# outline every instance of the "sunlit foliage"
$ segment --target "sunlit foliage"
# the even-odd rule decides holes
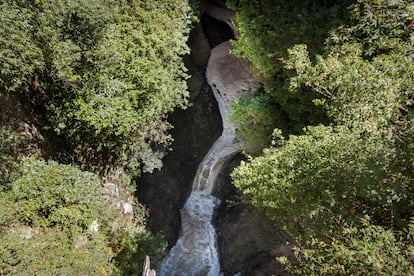
[[[280,129],[274,132],[272,145],[263,155],[244,162],[232,174],[235,185],[243,189],[246,200],[265,211],[271,218],[285,226],[307,249],[299,252],[298,257],[301,261],[297,273],[332,274],[374,273],[388,275],[394,268],[396,274],[412,273],[412,266],[404,246],[413,242],[400,232],[408,231],[410,220],[414,215],[413,134],[413,107],[414,67],[412,50],[414,41],[414,4],[410,1],[372,1],[360,0],[349,7],[351,14],[344,25],[328,30],[326,44],[319,52],[305,39],[292,47],[285,44],[275,44],[276,49],[261,50],[287,52],[279,61],[284,67],[275,66],[275,72],[269,75],[264,71],[265,76],[269,76],[265,85],[267,92],[275,94],[274,99],[286,99],[285,92],[289,95],[308,95],[308,111],[318,106],[327,120],[321,120],[325,125],[310,126],[316,122],[288,112],[291,120],[304,123],[300,135],[281,135]],[[239,45],[238,54],[244,55],[243,49],[251,44]],[[360,220],[368,215],[371,219],[371,226]],[[283,101],[277,100],[283,110],[287,110]],[[245,55],[254,66],[256,61]],[[394,253],[395,263],[389,261]],[[358,255],[352,256],[352,252],[359,250]],[[274,82],[282,89],[275,89]],[[249,36],[242,31],[241,36]],[[298,107],[294,102],[291,108]]]

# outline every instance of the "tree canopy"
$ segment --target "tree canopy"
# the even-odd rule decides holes
[[[162,150],[173,140],[167,132],[171,127],[166,118],[175,109],[188,107],[187,75],[182,58],[189,50],[186,44],[192,18],[190,7],[187,1],[61,0],[0,0],[0,98],[6,100],[0,111],[0,274],[29,275],[79,275],[138,274],[145,255],[149,254],[156,263],[166,247],[161,235],[154,235],[146,229],[146,209],[134,200],[135,182],[131,181],[131,175],[138,175],[142,169],[149,171],[161,164]]]
[[[170,139],[166,131],[170,128],[165,116],[176,107],[186,108],[188,95],[186,83],[187,74],[181,57],[189,51],[185,41],[189,32],[190,12],[187,1],[97,1],[75,0],[49,1],[16,1],[1,2],[1,23],[0,58],[3,64],[0,76],[0,83],[6,90],[18,92],[26,90],[30,97],[47,110],[46,116],[54,130],[65,137],[72,146],[92,150],[94,156],[100,155],[109,156],[116,160],[125,160],[133,156],[139,158],[140,153],[154,144],[167,145]]]
[[[414,7],[411,1],[375,1],[359,0],[351,5],[347,2],[321,1],[321,9],[313,10],[309,0],[291,10],[302,17],[303,22],[287,21],[294,26],[287,31],[279,21],[288,17],[275,18],[282,6],[295,5],[296,1],[281,1],[272,6],[269,1],[263,1],[266,11],[258,22],[252,14],[261,11],[240,0],[236,7],[241,10],[237,20],[241,39],[235,43],[236,53],[248,59],[254,68],[265,76],[264,91],[258,98],[265,98],[279,110],[272,114],[285,113],[288,126],[273,124],[273,134],[267,129],[269,147],[262,155],[244,162],[232,174],[235,185],[243,190],[246,200],[265,211],[270,217],[282,225],[301,242],[303,250],[297,255],[300,261],[296,273],[327,274],[379,273],[384,275],[393,270],[398,274],[413,273],[406,245],[413,242],[405,237],[414,211],[413,166],[413,107],[414,67],[412,50],[414,41]],[[268,30],[257,35],[267,47],[254,47],[252,30]],[[383,250],[396,258],[381,256],[369,263],[369,255],[375,256],[377,250]],[[327,22],[315,20],[321,14],[332,14],[337,13],[337,18],[325,17]],[[278,120],[264,116],[259,127]],[[245,115],[234,118],[241,127],[245,122]],[[268,36],[268,31],[277,33],[286,31],[283,35]],[[365,216],[370,216],[370,223],[360,223]],[[349,13],[338,11],[348,4]],[[350,257],[354,251],[360,252],[357,258]],[[305,28],[310,32],[301,33],[299,28]],[[292,40],[284,38],[296,35]],[[329,264],[337,264],[329,270]],[[262,61],[259,56],[268,56]]]

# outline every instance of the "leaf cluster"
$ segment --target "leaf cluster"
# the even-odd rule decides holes
[[[283,127],[284,123],[282,113],[278,111],[277,107],[272,105],[272,102],[268,99],[267,95],[254,96],[250,95],[243,96],[237,101],[232,104],[231,111],[231,119],[237,126],[237,136],[244,142],[244,149],[250,153],[257,153],[269,145],[269,141],[275,125],[276,125],[285,130],[288,127]]]
[[[241,164],[232,174],[235,185],[243,190],[247,200],[264,211],[275,221],[283,225],[302,242],[302,249],[298,254],[299,261],[297,274],[335,274],[370,273],[388,275],[394,271],[398,274],[412,273],[411,253],[406,253],[406,244],[412,245],[412,239],[400,236],[402,231],[408,231],[410,220],[414,216],[413,161],[413,97],[414,73],[412,50],[412,27],[408,23],[414,18],[412,1],[369,1],[361,0],[350,7],[351,12],[350,23],[331,30],[331,37],[320,55],[316,55],[304,44],[298,44],[288,49],[286,58],[282,62],[287,73],[282,80],[282,90],[273,90],[274,93],[289,92],[298,95],[313,94],[313,99],[306,104],[320,106],[329,120],[323,125],[307,126],[300,135],[291,135],[286,139],[280,136],[264,154]],[[372,225],[361,219],[369,215]],[[282,99],[287,97],[282,95],[275,98]]]
[[[23,160],[17,171],[13,174],[11,183],[1,191],[1,209],[0,231],[1,249],[0,274],[42,274],[77,274],[92,273],[100,275],[104,275],[113,271],[115,267],[111,261],[114,255],[109,242],[108,222],[114,217],[114,213],[105,208],[103,198],[99,191],[100,185],[99,178],[94,174],[82,171],[69,165],[62,165],[52,161],[48,162],[40,161],[33,158],[28,158]],[[98,230],[91,229],[94,224],[98,225]]]
[[[334,238],[328,242],[316,240],[306,243],[306,249],[301,250],[300,252],[296,249],[301,261],[297,267],[290,266],[288,270],[294,275],[365,275],[369,274],[382,275],[410,275],[414,273],[414,269],[408,260],[409,250],[403,241],[399,240],[391,230],[387,230],[380,226],[376,226],[369,223],[369,219],[365,218],[362,221],[362,227],[360,228],[349,226],[344,227],[342,231],[342,236]],[[412,238],[413,232],[412,226],[408,235]]]
[[[187,74],[181,57],[189,52],[186,42],[189,31],[190,19],[190,9],[186,1],[156,1],[98,1],[76,0],[42,1],[16,1],[2,2],[1,16],[2,20],[0,56],[3,66],[0,77],[0,85],[9,91],[24,92],[30,98],[47,111],[45,115],[56,133],[63,136],[71,147],[80,151],[88,150],[90,155],[114,162],[124,162],[132,157],[139,158],[139,152],[147,149],[154,144],[167,145],[171,139],[167,133],[170,126],[166,120],[167,114],[176,108],[186,108],[188,95],[186,82]]]

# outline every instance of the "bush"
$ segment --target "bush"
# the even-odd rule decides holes
[[[176,108],[186,108],[188,95],[186,81],[188,76],[181,57],[189,52],[186,42],[189,33],[190,17],[190,7],[186,1],[129,1],[99,1],[77,0],[41,1],[14,0],[3,3],[0,12],[2,26],[0,44],[0,59],[4,65],[0,73],[0,86],[5,89],[22,92],[43,109],[47,110],[46,116],[56,133],[64,136],[71,146],[79,151],[89,151],[85,156],[77,156],[79,160],[87,159],[91,162],[98,159],[125,164],[130,157],[139,155],[139,152],[153,145],[167,145],[171,140],[167,132],[170,126],[165,117]]]
[[[253,1],[243,0],[233,0],[228,4],[237,11],[235,20],[238,31],[240,34],[239,38],[233,42],[235,48],[233,52],[249,61],[257,72],[261,73],[267,81],[272,81],[279,77],[283,67],[281,59],[287,57],[287,50],[296,44],[303,43],[307,44],[311,50],[312,55],[318,53],[324,48],[323,43],[328,35],[328,31],[342,24],[346,16],[346,8],[350,1],[345,0],[341,1],[295,1],[282,0],[277,2],[270,0],[257,0]]]
[[[11,176],[12,181],[0,191],[0,274],[37,275],[74,275],[87,274],[100,275],[133,273],[138,274],[142,267],[141,261],[149,254],[155,264],[164,253],[166,244],[161,235],[154,235],[147,230],[145,225],[146,213],[144,207],[137,204],[133,214],[119,214],[117,206],[109,208],[101,192],[101,183],[97,176],[89,172],[84,172],[73,166],[59,164],[53,161],[46,162],[26,157]],[[127,189],[128,195],[133,186],[128,177],[124,177],[118,189]]]
[[[97,176],[68,165],[62,165],[52,161],[48,162],[40,161],[33,158],[28,158],[23,160],[8,189],[1,192],[2,203],[1,208],[2,215],[0,236],[1,252],[0,269],[2,274],[44,275],[49,274],[92,274],[105,275],[114,270],[112,259],[114,255],[110,246],[108,222],[115,216],[113,212],[104,207],[103,197],[100,193],[100,182]]]
[[[387,230],[382,227],[370,224],[368,218],[362,219],[362,228],[348,226],[343,228],[341,237],[331,239],[329,243],[319,240],[315,240],[307,243],[306,249],[302,249],[296,248],[296,255],[299,262],[295,267],[290,266],[290,272],[294,275],[412,275],[414,272],[413,264],[409,261],[409,251],[412,249],[406,249],[405,242],[412,242],[413,228],[411,224],[409,238],[412,241],[406,241],[399,240],[391,230]]]
[[[19,225],[13,225],[9,231],[1,233],[0,240],[2,245],[0,247],[0,275],[11,275],[108,275],[114,273],[114,267],[111,261],[114,254],[108,244],[107,237],[102,233],[78,233],[74,236],[56,229],[47,228],[39,229],[32,229]]]
[[[34,29],[33,22],[34,15],[30,8],[30,5],[24,6],[17,5],[15,1],[0,1],[0,34],[0,58],[2,66],[0,73],[0,85],[10,91],[15,91],[28,85],[30,78],[43,69],[44,65],[42,58],[42,51],[33,40]]]
[[[16,210],[21,221],[29,224],[35,227],[42,226],[52,226],[64,228],[70,228],[76,220],[75,225],[85,230],[91,225],[92,221],[96,219],[104,209],[102,196],[100,193],[100,182],[97,176],[88,172],[83,172],[73,166],[67,165],[62,165],[52,161],[48,162],[41,161],[31,158],[24,159],[18,171],[18,176],[13,176],[15,178],[11,184],[10,196],[17,203]]]
[[[237,132],[237,136],[240,137],[244,144],[244,149],[248,152],[253,153],[259,153],[264,148],[269,146],[271,136],[275,125],[287,131],[286,125],[284,127],[283,113],[278,111],[277,106],[272,106],[270,101],[265,95],[259,96],[246,95],[242,97],[236,102],[233,103],[231,109],[231,120],[236,126]]]
[[[2,185],[9,181],[9,177],[11,173],[15,168],[17,162],[18,156],[17,157],[18,150],[18,146],[22,144],[25,140],[24,138],[14,131],[8,130],[0,126],[0,190],[2,189]]]

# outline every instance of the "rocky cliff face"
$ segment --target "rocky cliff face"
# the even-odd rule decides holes
[[[222,131],[221,121],[217,106],[211,90],[204,77],[205,68],[209,55],[209,47],[202,31],[201,24],[194,28],[190,39],[191,55],[186,58],[186,65],[192,76],[188,83],[191,96],[192,106],[186,110],[180,110],[173,113],[169,119],[174,128],[171,132],[175,140],[172,146],[172,150],[163,160],[163,168],[159,171],[155,171],[151,174],[146,173],[138,181],[138,198],[148,209],[150,218],[149,225],[156,232],[161,231],[165,234],[170,247],[176,243],[180,229],[180,220],[179,211],[183,206],[186,199],[191,191],[192,181],[199,163]]]
[[[164,231],[170,247],[175,244],[179,235],[181,222],[179,213],[191,191],[192,182],[199,163],[222,131],[221,118],[211,90],[204,77],[206,67],[210,54],[210,47],[219,46],[211,60],[215,60],[216,65],[208,70],[210,84],[220,93],[226,93],[232,89],[245,92],[257,86],[249,71],[248,63],[227,54],[231,44],[222,42],[232,38],[235,32],[231,30],[233,13],[222,9],[223,5],[217,5],[216,1],[203,1],[202,6],[202,23],[194,27],[190,41],[191,55],[186,58],[186,63],[192,76],[188,83],[191,95],[192,107],[184,111],[178,111],[171,115],[170,121],[174,126],[172,133],[175,140],[172,151],[163,159],[164,167],[159,171],[145,175],[139,180],[138,192],[139,200],[147,206],[150,216],[150,226],[155,231]],[[214,196],[219,197],[222,203],[215,214],[214,224],[217,231],[221,269],[226,276],[239,272],[248,275],[261,275],[282,274],[280,265],[275,262],[274,257],[282,255],[291,255],[291,248],[285,244],[290,239],[260,212],[242,203],[241,194],[231,183],[229,174],[242,158],[240,154],[223,165],[213,192]],[[240,95],[225,95],[228,104]],[[224,129],[230,128],[225,122]]]
[[[213,223],[217,230],[218,248],[220,253],[221,269],[224,275],[233,275],[240,272],[244,275],[286,275],[281,265],[274,260],[279,256],[286,256],[291,259],[294,259],[291,248],[294,243],[289,236],[272,222],[261,212],[242,202],[241,191],[237,190],[231,182],[230,174],[234,167],[236,167],[244,157],[240,154],[230,161],[218,181],[223,184],[217,189],[214,195],[220,199],[222,203],[216,211]]]

